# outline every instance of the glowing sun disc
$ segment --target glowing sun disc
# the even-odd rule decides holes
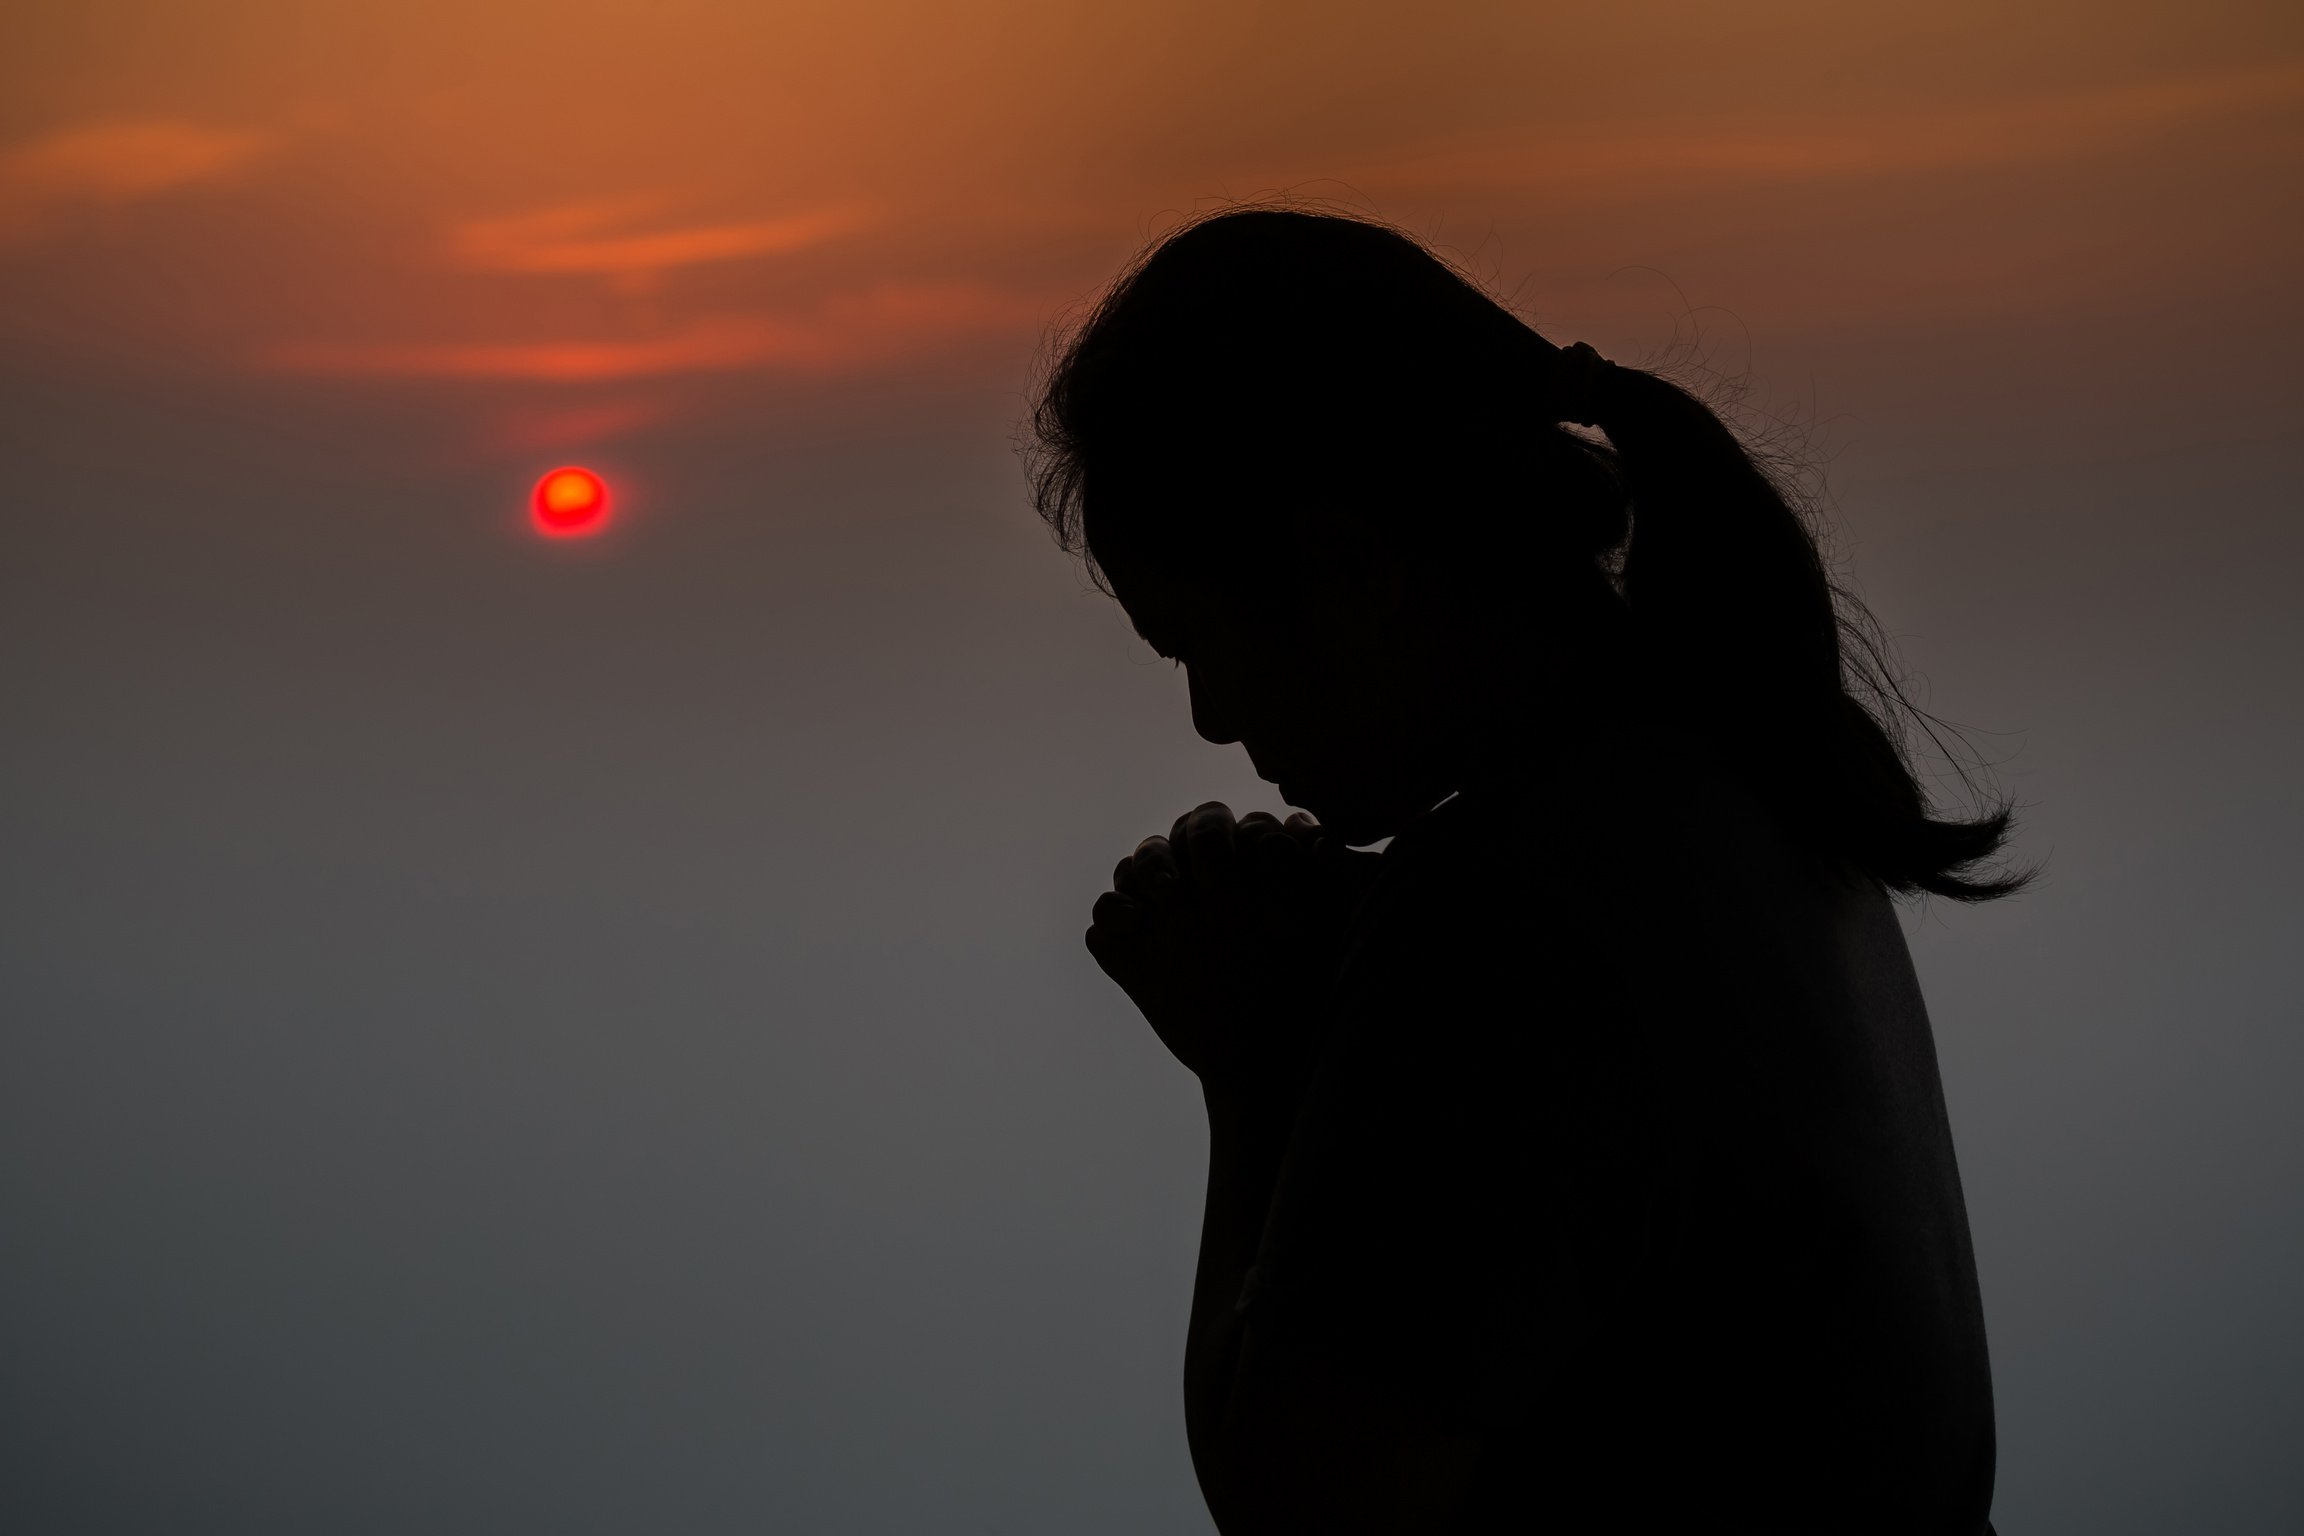
[[[590,470],[569,466],[548,471],[537,483],[532,500],[533,517],[540,531],[551,537],[575,537],[595,533],[605,525],[608,511],[608,492],[602,479]]]

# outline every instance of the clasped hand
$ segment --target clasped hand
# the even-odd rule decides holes
[[[1381,857],[1335,844],[1311,818],[1299,812],[1282,821],[1261,811],[1236,820],[1226,805],[1210,801],[1179,817],[1166,837],[1149,836],[1114,869],[1113,889],[1097,899],[1085,942],[1100,967],[1127,992],[1169,1050],[1206,1083],[1291,1078],[1307,1065],[1317,1037],[1326,990],[1340,961],[1347,922],[1368,891]]]

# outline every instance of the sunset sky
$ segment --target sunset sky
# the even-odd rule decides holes
[[[1915,413],[2059,401],[2023,432],[2089,433],[2114,392],[2150,398],[2173,426],[2232,421],[2286,372],[2263,328],[2287,317],[2304,64],[2282,6],[1483,6],[1209,5],[239,4],[19,6],[9,23],[0,208],[12,352],[99,373],[295,378],[348,398],[383,385],[455,399],[472,416],[462,448],[496,456],[611,439],[645,456],[653,424],[723,416],[751,378],[847,379],[925,370],[986,385],[1163,221],[1223,199],[1283,191],[1365,207],[1408,225],[1514,290],[1531,311],[1638,354],[1666,345],[1683,297],[1779,398],[1807,397],[1807,375],[1765,366],[1848,354],[1817,386],[1914,436],[1940,425]]]
[[[12,742],[0,764],[0,1172],[3,1527],[52,1530],[1204,1532],[1176,1390],[1204,1148],[1196,1095],[1080,949],[1089,904],[1123,851],[1203,798],[1270,807],[1242,754],[1193,737],[1180,683],[1045,540],[1010,446],[1047,341],[1146,240],[1227,200],[1278,195],[1387,217],[1464,263],[1550,335],[1701,382],[1819,484],[1843,556],[1939,713],[1968,728],[2028,811],[2021,843],[2049,878],[2017,903],[1907,917],[1938,1031],[1993,1333],[2004,1532],[2287,1532],[2303,1521],[2304,1139],[2289,1101],[2304,1054],[2294,954],[2304,494],[2304,7],[2265,3],[1249,4],[27,0],[0,16],[0,703]],[[563,463],[602,474],[616,515],[596,539],[538,539],[529,493]]]

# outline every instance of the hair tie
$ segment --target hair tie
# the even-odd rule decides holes
[[[1580,341],[1555,350],[1552,386],[1552,409],[1555,420],[1585,426],[1597,426],[1599,416],[1603,413],[1602,400],[1610,375],[1616,366],[1587,343]]]

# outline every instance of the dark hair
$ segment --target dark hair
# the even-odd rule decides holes
[[[1704,402],[1658,374],[1618,365],[1586,370],[1465,275],[1405,233],[1370,219],[1254,204],[1191,221],[1143,253],[1064,341],[1035,402],[1026,449],[1037,512],[1107,594],[1105,565],[1193,545],[1228,550],[1244,575],[1283,551],[1287,519],[1272,511],[1338,497],[1389,522],[1400,546],[1455,565],[1465,580],[1531,623],[1621,635],[1629,669],[1610,673],[1712,738],[1804,847],[1853,863],[1892,889],[1980,901],[2018,890],[2031,875],[1990,869],[2013,823],[2005,799],[1968,821],[1937,816],[1913,769],[1908,732],[1943,738],[1901,690],[1879,630],[1856,596],[1832,580],[1803,506]],[[1478,521],[1443,527],[1429,514],[1439,504]],[[1565,429],[1563,418],[1598,427],[1606,444]]]

